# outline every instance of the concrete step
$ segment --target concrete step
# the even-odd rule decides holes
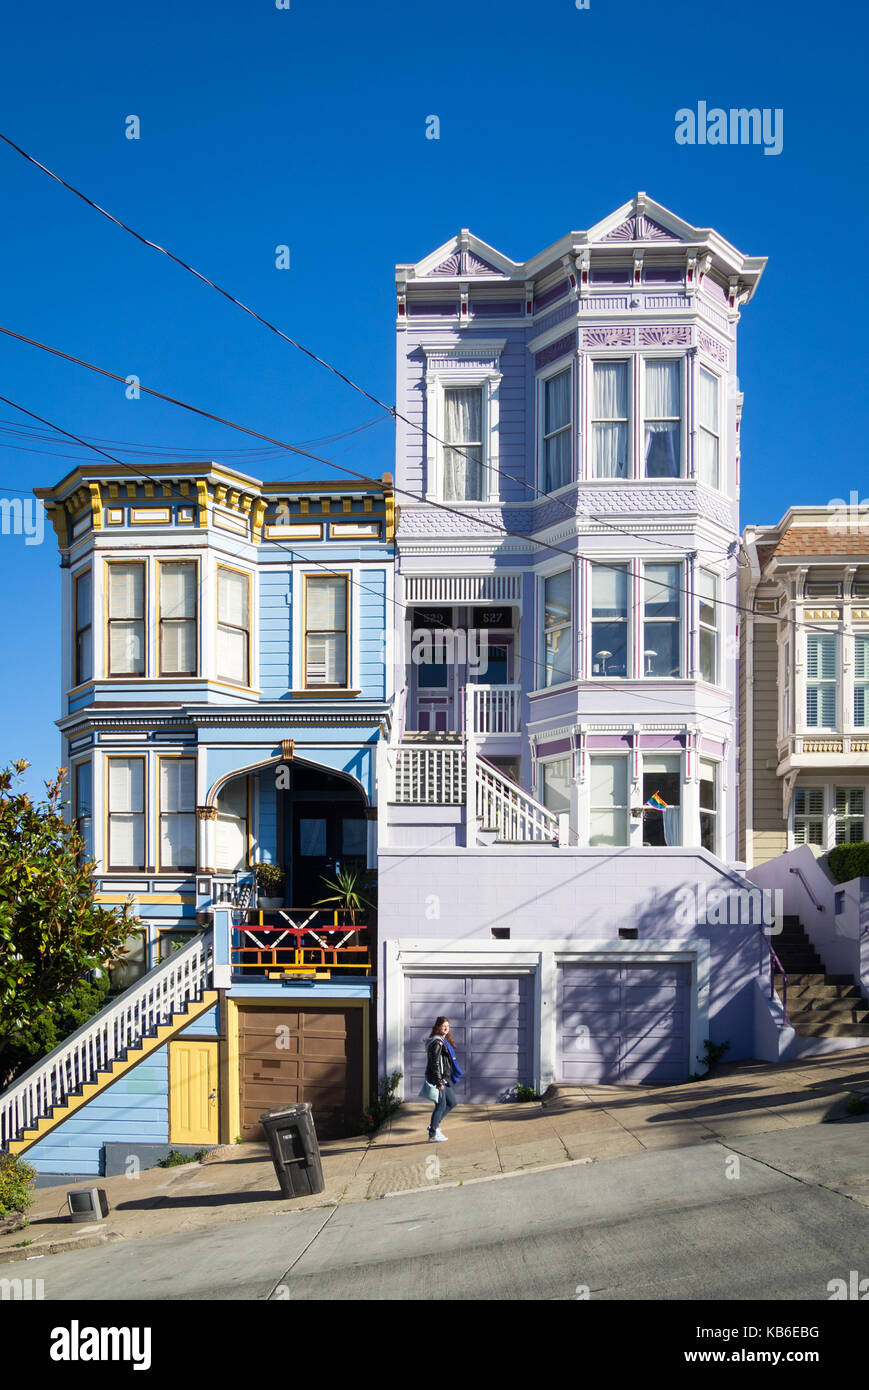
[[[836,1022],[814,1022],[809,1020],[795,1018],[789,1014],[790,1022],[798,1036],[803,1037],[828,1038],[843,1037],[869,1037],[869,1022],[860,1023]]]

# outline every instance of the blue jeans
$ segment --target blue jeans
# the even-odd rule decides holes
[[[435,1105],[429,1127],[429,1135],[434,1135],[444,1117],[458,1103],[451,1086],[447,1085],[438,1094],[438,1099]]]

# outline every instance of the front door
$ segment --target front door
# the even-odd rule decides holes
[[[169,1045],[170,1101],[170,1143],[216,1145],[219,1141],[218,1132],[218,1043],[209,1041],[171,1041]]]
[[[290,905],[299,908],[309,907],[334,892],[324,881],[334,882],[338,868],[365,870],[367,854],[367,825],[362,807],[357,803],[331,803],[321,800],[309,801],[296,801],[293,806]]]

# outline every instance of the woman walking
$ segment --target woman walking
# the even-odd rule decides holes
[[[425,1081],[437,1089],[438,1096],[428,1129],[429,1139],[434,1142],[445,1142],[448,1137],[442,1133],[439,1126],[444,1117],[458,1103],[452,1086],[459,1081],[463,1073],[457,1062],[454,1043],[450,1033],[450,1026],[447,1018],[439,1015],[426,1042],[427,1057]]]

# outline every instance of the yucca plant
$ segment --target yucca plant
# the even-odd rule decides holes
[[[374,902],[364,895],[363,889],[368,886],[366,876],[361,870],[339,867],[336,874],[336,882],[323,877],[322,881],[326,887],[333,890],[331,894],[318,901],[314,906],[330,906],[350,914],[351,922],[355,927],[357,913],[361,913],[364,908],[374,908]]]

